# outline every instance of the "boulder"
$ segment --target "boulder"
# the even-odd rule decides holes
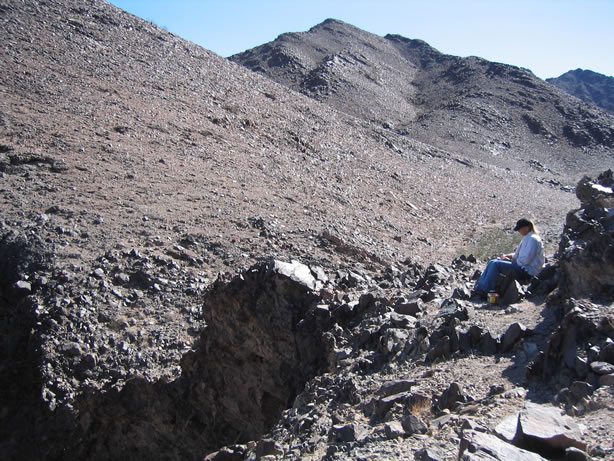
[[[407,435],[418,434],[423,434],[427,432],[428,428],[424,421],[416,415],[411,414],[401,420],[401,424],[404,430]]]
[[[387,439],[392,439],[401,437],[405,436],[405,431],[403,427],[400,422],[396,421],[392,421],[385,424],[384,428]]]
[[[279,444],[273,440],[269,439],[262,439],[257,443],[256,448],[256,455],[258,459],[264,456],[271,455],[283,455],[283,451]]]
[[[451,272],[440,264],[435,264],[428,267],[423,277],[418,281],[417,285],[416,285],[418,289],[423,289],[429,291],[447,281],[451,276]]]
[[[520,323],[516,322],[509,326],[507,330],[501,338],[501,348],[504,353],[512,349],[517,342],[524,336],[527,330],[525,326]]]
[[[228,433],[242,434],[242,440],[257,440],[278,420],[282,412],[302,389],[306,381],[326,368],[326,348],[322,331],[318,326],[316,311],[322,300],[312,289],[316,283],[308,267],[296,262],[272,261],[256,265],[228,282],[220,279],[214,283],[204,299],[207,327],[201,334],[201,347],[193,353],[187,355],[182,359],[183,381],[200,380],[208,391],[204,405],[210,407],[216,415],[216,424],[228,427]]]
[[[566,387],[571,386],[573,380],[584,380],[595,386],[597,378],[590,378],[594,374],[607,374],[610,366],[607,362],[593,361],[588,362],[584,357],[599,357],[600,351],[592,346],[591,342],[600,342],[613,333],[609,318],[609,309],[605,307],[597,309],[572,300],[567,302],[566,307],[567,312],[557,328],[552,334],[545,349],[537,355],[535,359],[528,369],[528,375],[539,376],[548,380],[553,378],[562,379],[561,384]]]
[[[20,280],[15,283],[15,290],[18,295],[20,295],[24,296],[30,294],[32,290],[32,286],[30,282],[24,280]]]
[[[482,432],[488,432],[488,430],[477,421],[475,419],[471,418],[464,418],[461,420],[462,422],[460,427],[462,431],[467,430],[474,430]]]
[[[589,461],[592,459],[586,452],[574,447],[570,447],[566,449],[564,457],[565,461]]]
[[[367,407],[367,414],[372,415],[375,419],[379,419],[383,418],[390,409],[396,404],[402,404],[406,402],[409,398],[411,394],[406,392],[402,392],[404,393],[395,394],[375,399],[370,402]]]
[[[449,386],[440,396],[437,401],[437,406],[440,410],[447,409],[453,410],[459,403],[463,403],[468,401],[467,397],[463,394],[461,386],[458,383],[454,382],[449,385]]]
[[[414,453],[414,459],[417,461],[444,461],[446,458],[445,454],[439,449],[435,447],[425,447],[418,450]]]
[[[579,378],[584,379],[587,375],[589,371],[589,365],[585,359],[576,356],[574,363],[573,369]]]
[[[427,356],[430,361],[433,361],[439,358],[448,357],[451,352],[451,342],[450,337],[446,335],[440,338],[428,351]]]
[[[578,401],[585,398],[589,397],[593,392],[595,388],[591,384],[581,381],[575,381],[572,385],[569,390],[571,395],[574,399],[574,401]]]
[[[519,301],[522,295],[523,291],[522,287],[517,280],[514,279],[509,281],[509,282],[501,292],[499,303],[503,305],[508,305],[513,304]]]
[[[607,362],[604,362],[596,361],[589,364],[592,371],[598,375],[604,375],[613,374],[614,372],[614,365]]]
[[[293,261],[290,263],[274,260],[272,261],[270,270],[286,277],[302,285],[311,290],[316,289],[316,281],[309,267],[297,261]]]
[[[480,339],[483,333],[483,329],[476,325],[474,325],[465,330],[458,331],[459,345],[459,351],[466,353],[471,351],[471,350],[479,345]]]
[[[611,170],[608,170],[600,175],[596,181],[587,176],[581,179],[576,188],[576,195],[581,202],[582,208],[589,208],[594,206],[598,206],[602,208],[606,208],[614,206],[614,193],[610,184],[613,174]]]
[[[416,318],[410,315],[400,314],[392,311],[389,315],[389,321],[390,325],[394,328],[413,329],[416,324],[417,320]]]
[[[465,287],[459,287],[455,288],[452,294],[452,299],[469,300],[471,297],[471,291]]]
[[[467,309],[462,303],[462,302],[456,299],[450,298],[443,301],[437,316],[443,318],[447,321],[452,320],[450,319],[455,318],[461,321],[467,320],[469,317]]]
[[[405,298],[399,298],[393,307],[395,311],[399,314],[410,315],[416,317],[423,313],[425,309],[424,303],[420,298],[416,299],[408,300]]]
[[[614,374],[606,374],[608,375],[604,375],[600,376],[599,381],[599,385],[602,386],[614,386]]]
[[[387,355],[392,355],[402,350],[410,335],[410,334],[406,329],[387,328],[380,338],[378,348],[381,352]]]
[[[518,424],[518,413],[507,417],[496,426],[494,430],[495,434],[500,438],[508,443],[512,443],[515,437]]]
[[[467,430],[462,433],[458,460],[475,461],[479,460],[490,461],[507,461],[511,460],[520,461],[543,461],[546,459],[535,453],[519,448],[500,439],[494,435],[471,430]]]
[[[377,395],[388,396],[405,392],[411,390],[411,387],[416,385],[416,381],[408,380],[395,380],[393,381],[389,381],[385,383],[381,386],[377,392]]]
[[[431,420],[430,425],[433,429],[440,429],[453,421],[453,416],[448,410],[448,412],[444,412],[439,416]]]
[[[341,424],[332,426],[329,432],[329,440],[332,442],[340,442],[345,443],[357,441],[361,432],[361,428],[357,424],[351,423],[349,424]]]
[[[498,340],[494,339],[488,330],[481,335],[479,343],[479,347],[483,354],[488,355],[492,355],[496,354],[498,347]]]
[[[430,406],[430,399],[422,394],[406,392],[401,393],[374,399],[369,402],[366,409],[366,413],[372,416],[376,420],[384,418],[390,409],[397,404],[410,408],[417,406]]]
[[[583,429],[570,417],[561,413],[558,408],[548,405],[541,405],[530,403],[526,403],[524,408],[519,415],[517,432],[514,441],[515,445],[541,454],[547,457],[561,456],[568,447],[575,447],[586,451],[586,443],[582,438]]]
[[[607,338],[607,343],[600,350],[599,354],[598,361],[608,362],[609,363],[614,364],[614,342],[611,338]]]

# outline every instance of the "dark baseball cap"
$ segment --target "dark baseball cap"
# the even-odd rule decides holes
[[[519,220],[518,220],[513,230],[516,231],[524,227],[532,227],[532,223],[528,220],[524,218],[523,218]]]

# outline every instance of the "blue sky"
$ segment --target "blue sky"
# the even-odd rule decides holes
[[[588,69],[614,77],[614,0],[372,0],[110,0],[117,6],[225,57],[273,40],[281,33],[304,31],[328,18],[339,19],[378,35],[399,34],[408,38],[422,39],[443,53],[461,56],[479,56],[489,60],[528,68],[541,78],[556,77],[569,70],[579,68]]]

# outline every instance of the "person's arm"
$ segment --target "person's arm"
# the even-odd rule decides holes
[[[522,245],[522,240],[521,242],[517,248],[514,253],[504,254],[500,256],[500,259],[516,262],[520,249]]]

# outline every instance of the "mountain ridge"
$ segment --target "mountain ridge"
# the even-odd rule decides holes
[[[614,113],[614,77],[604,75],[590,70],[576,69],[567,72],[558,77],[545,79],[547,82],[552,84],[574,96],[588,103],[593,104],[610,113]]]
[[[535,76],[528,70],[475,57],[462,58],[443,54],[421,41],[415,41],[396,35],[376,36],[341,21],[331,20],[301,33],[285,34],[283,38],[230,57],[230,59],[342,111],[387,127],[402,135],[407,135],[446,150],[493,162],[507,156],[522,161],[526,151],[537,151],[537,160],[553,169],[578,171],[591,163],[600,168],[600,160],[592,157],[608,156],[614,140],[610,116],[589,106],[583,105]],[[576,147],[589,149],[592,153],[576,165]],[[277,54],[285,56],[274,66],[269,65],[271,54]]]

